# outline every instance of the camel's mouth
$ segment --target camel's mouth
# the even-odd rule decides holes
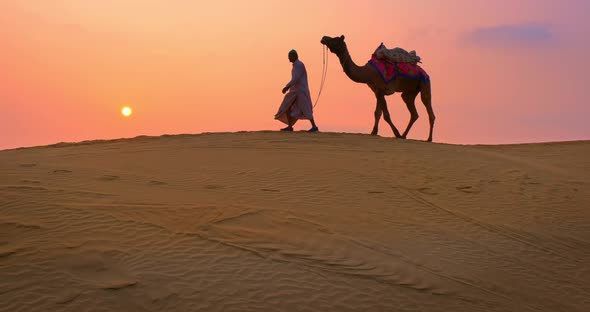
[[[320,42],[322,43],[320,44],[326,45],[328,41],[330,38],[326,36],[322,37],[322,38]]]

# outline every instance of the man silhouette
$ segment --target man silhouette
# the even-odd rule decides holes
[[[282,89],[282,93],[285,94],[284,98],[274,118],[288,125],[280,131],[293,131],[293,125],[300,119],[308,119],[313,127],[307,132],[315,132],[319,131],[313,117],[313,108],[309,89],[306,69],[304,64],[299,59],[296,50],[291,50],[288,54],[289,61],[293,63],[292,72],[292,77],[288,84]]]

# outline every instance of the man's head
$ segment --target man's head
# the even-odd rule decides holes
[[[293,50],[289,51],[288,56],[290,62],[293,62],[298,59],[298,55],[296,50],[292,49]]]

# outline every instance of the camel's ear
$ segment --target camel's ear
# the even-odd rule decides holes
[[[346,36],[342,35],[339,37],[343,40],[346,38],[344,37]]]

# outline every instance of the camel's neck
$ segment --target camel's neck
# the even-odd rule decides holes
[[[364,67],[361,67],[355,64],[351,57],[349,52],[345,43],[336,54],[339,59],[344,71],[349,78],[354,81],[360,83],[366,83],[370,81],[370,77],[367,74],[367,72]]]

